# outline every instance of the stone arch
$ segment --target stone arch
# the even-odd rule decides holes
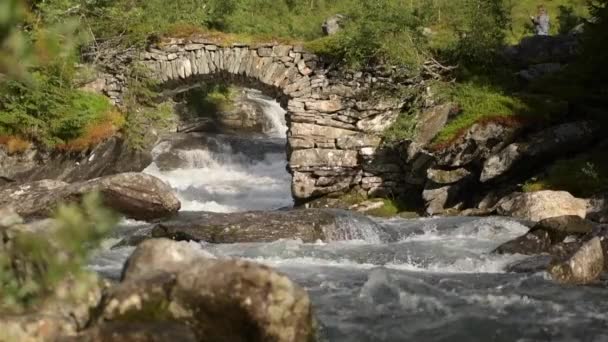
[[[292,193],[297,202],[303,202],[321,196],[346,191],[355,186],[370,194],[391,192],[399,187],[400,169],[398,161],[378,162],[377,153],[381,140],[378,134],[394,122],[403,104],[398,98],[390,98],[363,100],[361,94],[367,94],[379,85],[390,85],[394,81],[388,77],[378,77],[371,73],[329,72],[317,56],[307,52],[300,46],[273,43],[265,44],[235,44],[224,46],[202,38],[166,39],[162,42],[149,47],[139,55],[139,61],[149,68],[151,75],[169,89],[175,89],[191,87],[200,81],[226,81],[250,86],[278,99],[287,111],[286,116],[288,127],[288,157],[289,169],[292,174]],[[110,96],[120,97],[119,91]]]

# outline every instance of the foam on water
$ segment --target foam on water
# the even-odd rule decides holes
[[[285,110],[273,99],[264,95],[257,90],[249,89],[246,93],[247,98],[252,101],[256,102],[261,105],[266,121],[264,128],[264,133],[270,137],[281,138],[286,138],[286,135],[288,128],[286,124],[285,114]]]
[[[291,206],[293,202],[290,189],[291,176],[287,171],[286,153],[262,153],[263,159],[255,159],[233,148],[223,136],[205,136],[209,143],[213,143],[214,150],[203,147],[192,149],[184,149],[174,148],[168,140],[155,147],[152,154],[155,160],[164,153],[172,152],[183,162],[180,168],[172,170],[160,170],[155,161],[143,172],[156,176],[170,184],[177,192],[182,205],[182,210],[193,211],[231,212],[253,210],[268,210]],[[256,92],[248,92],[247,95],[250,100],[258,102],[264,109],[264,114],[267,118],[265,128],[268,137],[285,139],[286,135],[285,112],[278,103]]]

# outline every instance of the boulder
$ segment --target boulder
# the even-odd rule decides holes
[[[449,117],[456,107],[453,103],[447,103],[430,108],[426,110],[419,116],[417,125],[416,127],[415,142],[422,145],[428,144],[441,131],[448,121]]]
[[[493,122],[475,124],[465,132],[462,136],[445,148],[433,153],[440,167],[451,168],[455,168],[465,166],[475,161],[482,161],[501,150],[515,139],[519,134],[520,128],[516,126],[509,126]]]
[[[426,204],[426,213],[429,215],[436,215],[444,213],[449,209],[461,209],[463,205],[461,194],[466,184],[460,183],[445,185],[439,184],[429,181],[426,185],[424,191],[423,189],[422,197]]]
[[[519,254],[530,255],[534,254],[547,253],[554,257],[561,258],[569,255],[580,247],[585,239],[589,239],[590,234],[594,231],[594,224],[577,216],[561,216],[542,220],[535,225],[529,232],[522,236],[503,244],[496,249],[494,253],[505,254]]]
[[[590,233],[593,231],[595,225],[591,222],[575,215],[568,216],[561,216],[544,219],[539,222],[533,227],[532,231],[538,230],[542,230],[548,233],[552,243],[555,244],[564,241],[569,236],[576,236],[580,237]]]
[[[588,284],[596,281],[599,277],[604,267],[604,254],[602,250],[602,246],[599,238],[595,237],[584,244],[574,253],[570,256],[562,260],[557,260],[549,266],[548,271],[555,280],[561,283],[568,284]]]
[[[137,150],[130,148],[124,139],[117,137],[112,137],[89,150],[78,153],[71,153],[59,152],[49,153],[34,149],[29,150],[22,154],[6,155],[0,147],[0,176],[19,182],[30,182],[47,179],[53,179],[68,182],[76,182],[126,172],[139,172],[145,169],[152,161],[152,156],[148,150]]]
[[[529,257],[523,260],[517,261],[507,266],[506,269],[507,272],[520,273],[533,273],[542,272],[546,271],[548,267],[551,263],[554,258],[550,255],[543,254]]]
[[[539,192],[521,193],[514,193],[500,200],[496,206],[497,212],[501,215],[537,222],[547,218],[572,215],[586,218],[587,202],[584,200],[576,198],[567,192],[561,191],[537,191]]]
[[[535,165],[542,163],[555,157],[574,150],[583,148],[588,144],[593,141],[594,135],[597,130],[595,126],[589,122],[577,122],[573,123],[568,123],[546,129],[527,138],[523,141],[511,144],[502,150],[498,154],[490,156],[484,163],[480,178],[481,182],[488,182],[515,170],[520,170],[523,164],[525,170]]]
[[[551,246],[551,240],[548,233],[543,230],[535,230],[537,231],[532,231],[522,236],[507,242],[499,246],[494,252],[500,254],[517,254],[530,255],[548,252]]]
[[[168,238],[179,241],[202,241],[210,243],[235,243],[258,242],[270,242],[282,239],[299,239],[306,243],[313,243],[320,240],[325,241],[337,241],[355,239],[363,239],[367,233],[375,233],[382,237],[382,228],[369,219],[357,214],[339,210],[309,209],[297,209],[280,211],[231,213],[183,212],[172,218],[156,225],[150,234],[156,238]],[[358,222],[357,226],[353,226],[352,221]]]
[[[126,173],[94,179],[86,182],[69,184],[59,181],[45,180],[29,183],[11,185],[0,189],[0,206],[11,206],[16,208],[17,213],[25,217],[48,217],[60,203],[78,201],[84,194],[95,191],[100,192],[106,205],[127,217],[140,220],[157,219],[175,214],[180,208],[180,203],[171,188],[159,179],[149,175],[138,173]]]
[[[155,271],[173,273],[178,272],[183,268],[185,264],[190,264],[201,258],[212,258],[213,256],[205,252],[198,244],[186,242],[178,242],[167,239],[156,239],[152,240],[143,241],[125,263],[122,275],[122,281],[129,280],[149,274],[152,266]]]
[[[103,322],[136,322],[145,323],[170,321],[186,325],[196,334],[196,340],[223,341],[267,341],[288,342],[311,341],[315,339],[315,325],[310,301],[305,291],[293,283],[286,277],[265,266],[245,261],[212,259],[203,257],[182,260],[181,268],[174,256],[169,256],[170,260],[166,263],[161,261],[161,267],[157,269],[155,264],[148,264],[149,258],[138,258],[130,261],[130,265],[125,272],[126,281],[109,291],[101,307],[101,318]],[[154,260],[162,260],[163,254],[162,247],[167,247],[168,242],[163,242],[161,247],[142,247],[150,250]],[[172,272],[165,272],[167,263],[171,265]],[[170,248],[184,252],[182,247]],[[160,240],[154,240],[148,244],[153,244]],[[148,272],[140,272],[147,268]]]
[[[469,170],[462,168],[453,170],[429,169],[427,171],[427,178],[433,182],[437,184],[453,184],[458,182],[472,175]]]
[[[600,223],[608,223],[608,194],[599,194],[588,200],[587,218],[593,221]]]
[[[322,29],[325,35],[328,36],[334,35],[339,32],[342,28],[341,24],[343,21],[345,17],[341,14],[337,14],[325,20],[322,26]]]

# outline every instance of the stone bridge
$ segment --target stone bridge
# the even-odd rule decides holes
[[[293,176],[292,193],[297,202],[302,202],[328,194],[340,194],[354,187],[372,196],[384,196],[400,188],[400,161],[387,159],[381,151],[381,133],[394,122],[404,104],[400,99],[380,95],[379,89],[395,88],[395,79],[391,76],[392,70],[361,72],[332,71],[315,55],[307,52],[300,46],[277,44],[234,44],[226,46],[201,38],[167,39],[149,47],[137,59],[149,68],[153,77],[160,81],[165,91],[176,93],[187,90],[205,81],[236,83],[258,89],[278,100],[287,111],[286,118],[289,127],[287,148],[289,169]],[[124,85],[124,77],[117,75],[106,81],[105,93],[119,103]]]

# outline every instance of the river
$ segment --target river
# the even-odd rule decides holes
[[[270,243],[254,243],[223,245],[199,244],[201,248],[219,257],[244,258],[274,266],[307,290],[313,303],[322,338],[328,341],[514,341],[521,342],[544,341],[608,341],[608,305],[605,288],[564,286],[552,282],[545,273],[529,274],[505,273],[505,266],[523,257],[493,255],[488,253],[503,242],[525,233],[528,228],[515,220],[497,217],[481,218],[359,219],[353,214],[345,213],[344,228],[358,231],[357,240],[339,242],[307,244],[294,240],[283,240]],[[286,170],[284,112],[277,103],[257,93],[249,93],[250,98],[264,106],[269,123],[264,135],[241,137],[221,135],[190,135],[159,144],[154,151],[156,160],[145,172],[159,177],[169,183],[179,194],[183,211],[235,212],[253,210],[272,210],[291,206],[290,177]],[[144,223],[124,222],[118,233],[91,262],[92,268],[109,277],[117,277],[133,247],[108,248],[127,232],[150,228]],[[160,163],[169,154],[171,163]]]

